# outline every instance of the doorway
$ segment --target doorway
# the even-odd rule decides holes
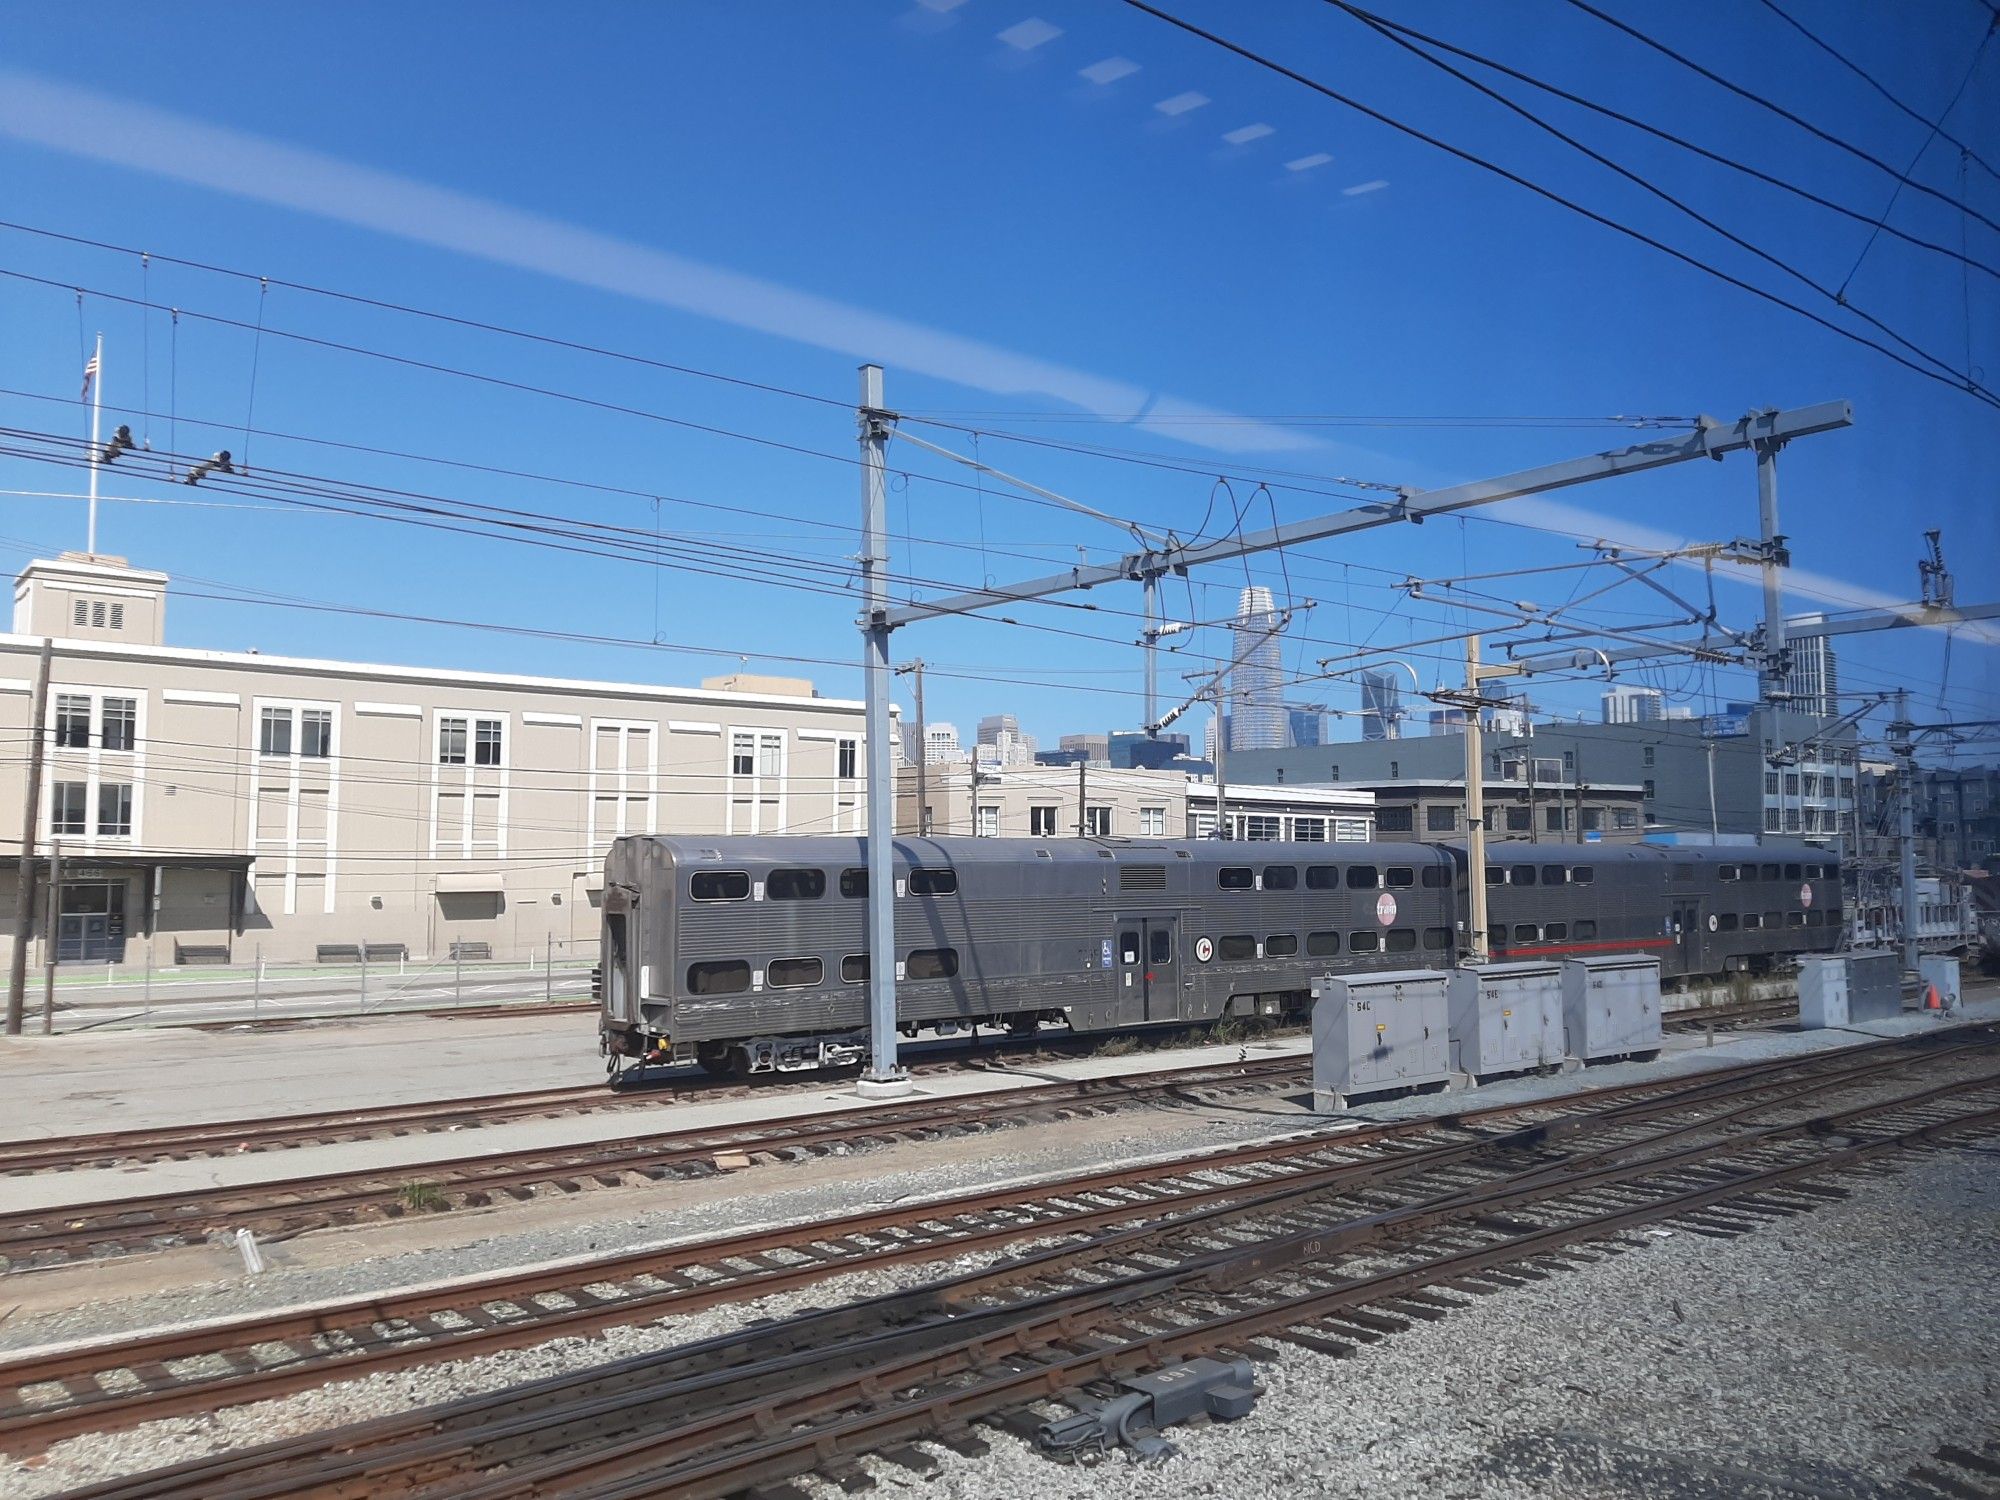
[[[56,926],[56,959],[58,963],[114,963],[123,962],[126,930],[126,885],[122,882],[89,881],[63,882],[60,889]]]

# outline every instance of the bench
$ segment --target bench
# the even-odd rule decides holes
[[[490,961],[492,957],[491,944],[485,941],[453,941],[450,946],[450,956],[453,961]]]
[[[371,943],[364,945],[347,943],[343,944],[320,944],[316,946],[316,960],[320,963],[379,963],[408,959],[407,945],[400,943]]]
[[[358,963],[363,961],[360,946],[353,944],[319,944],[316,948],[316,960],[321,963],[348,962]]]
[[[231,961],[231,949],[226,945],[184,945],[176,940],[174,947],[174,962],[176,966],[197,966],[228,965]]]

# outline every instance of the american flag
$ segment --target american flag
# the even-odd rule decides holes
[[[80,396],[80,400],[88,397],[93,378],[97,376],[100,367],[98,354],[94,353],[89,358],[84,368]]]

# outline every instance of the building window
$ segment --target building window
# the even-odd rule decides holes
[[[287,708],[266,707],[261,711],[259,748],[261,755],[287,757],[292,754],[294,712]]]
[[[1795,807],[1785,809],[1785,832],[1800,832],[1800,810]]]
[[[1545,808],[1545,831],[1556,832],[1567,832],[1567,808],[1560,805],[1550,805]]]
[[[1111,807],[1102,805],[1087,806],[1085,821],[1086,835],[1093,837],[1108,837],[1111,831]]]
[[[1432,804],[1426,810],[1426,830],[1435,833],[1448,833],[1457,831],[1459,810],[1447,804]]]
[[[998,806],[989,804],[976,807],[975,836],[990,838],[999,836],[1000,810]]]
[[[100,743],[104,750],[129,752],[134,749],[136,738],[137,701],[131,698],[107,697],[101,702]]]
[[[1245,815],[1240,821],[1241,836],[1247,841],[1278,841],[1282,835],[1282,818],[1272,815]]]
[[[328,758],[331,753],[332,729],[332,712],[327,710],[302,710],[301,717],[300,755],[309,758]]]
[[[1595,807],[1584,807],[1582,811],[1582,830],[1586,832],[1597,831],[1601,829],[1602,810]]]
[[[1161,837],[1165,836],[1166,809],[1162,807],[1142,807],[1139,811],[1140,833],[1141,837]]]
[[[86,808],[87,784],[79,782],[58,782],[53,785],[51,801],[51,834],[57,836],[72,834],[81,835],[87,833],[87,813]]]
[[[1566,776],[1574,772],[1576,761],[1576,755],[1574,750],[1563,750],[1562,755],[1563,770]]]
[[[1052,837],[1056,835],[1058,809],[1054,806],[1034,806],[1029,809],[1030,835],[1034,837]]]
[[[57,696],[55,726],[55,743],[58,747],[87,748],[90,742],[91,720],[91,701],[89,696],[62,694]]]
[[[1794,797],[1800,794],[1800,779],[1797,772],[1789,772],[1784,775],[1784,795]]]
[[[1638,816],[1636,810],[1624,808],[1614,809],[1614,828],[1621,830],[1630,830],[1638,827]]]
[[[1509,832],[1526,832],[1532,829],[1532,809],[1524,806],[1511,806],[1506,809],[1506,827]]]
[[[498,766],[502,764],[503,756],[502,722],[496,719],[480,719],[475,722],[475,764],[487,766]]]
[[[1340,780],[1340,767],[1338,763],[1333,763],[1330,767],[1330,780],[1336,782]]]
[[[87,625],[88,615],[88,601],[78,598],[73,601],[72,626],[81,627]]]
[[[1327,834],[1327,819],[1320,817],[1301,817],[1293,818],[1292,838],[1296,842],[1325,842]]]
[[[841,739],[836,742],[837,767],[836,774],[839,779],[854,779],[857,774],[857,741],[853,739]]]
[[[1780,787],[1779,773],[1775,771],[1766,771],[1765,776],[1765,796],[1778,796]]]
[[[97,833],[101,836],[124,837],[132,833],[132,785],[123,783],[103,783],[98,786],[98,804]]]
[[[1778,809],[1774,807],[1767,807],[1764,811],[1765,832],[1780,832],[1780,815]]]
[[[1645,767],[1653,767],[1656,763],[1656,751],[1654,746],[1648,745],[1643,747],[1642,754],[1642,762]]]
[[[466,763],[467,751],[468,721],[464,718],[444,717],[439,719],[439,738],[438,759],[440,764],[461,765]]]
[[[1376,814],[1376,826],[1378,831],[1382,833],[1414,832],[1414,809],[1407,807],[1378,807]]]
[[[1651,779],[1646,779],[1643,783],[1642,794],[1643,798],[1649,801],[1655,799],[1656,795],[1655,782]]]
[[[1400,779],[1400,765],[1398,760],[1391,760],[1389,764],[1389,775],[1391,779]]]

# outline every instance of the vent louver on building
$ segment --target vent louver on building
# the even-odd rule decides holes
[[[1164,865],[1127,865],[1120,868],[1120,888],[1124,891],[1164,891],[1166,887],[1166,869]]]

